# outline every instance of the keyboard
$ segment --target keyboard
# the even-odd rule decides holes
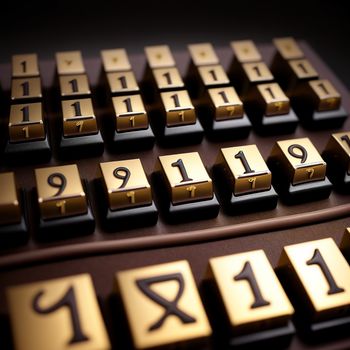
[[[0,65],[1,100],[0,197],[0,348],[21,350],[62,349],[132,349],[175,348],[212,349],[270,347],[294,349],[350,347],[350,340],[346,333],[350,320],[350,269],[347,262],[350,244],[350,122],[348,116],[350,101],[347,89],[305,41],[280,38],[266,44],[255,44],[251,41],[235,41],[225,47],[216,47],[208,43],[192,44],[182,51],[172,52],[167,45],[147,46],[144,53],[128,55],[124,49],[101,50],[101,57],[84,58],[80,51],[58,52],[53,60],[43,61],[34,54],[14,55],[11,63]]]

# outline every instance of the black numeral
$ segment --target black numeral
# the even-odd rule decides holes
[[[342,137],[341,135],[341,140],[346,142],[349,147],[350,147],[350,139],[348,135],[343,135]]]
[[[176,94],[169,96],[173,99],[175,107],[180,107],[180,105],[179,98],[177,94]]]
[[[27,81],[21,84],[23,91],[23,96],[29,96],[29,82]]]
[[[234,157],[237,159],[240,159],[245,170],[244,174],[251,173],[255,172],[255,170],[252,170],[250,167],[244,154],[243,151],[239,151]]]
[[[122,184],[118,187],[120,188],[124,188],[129,180],[131,173],[129,169],[125,167],[116,167],[118,168],[114,169],[113,174],[115,177],[121,180],[123,180]],[[122,172],[125,174],[120,174],[120,172]]]
[[[27,69],[27,62],[25,61],[23,61],[19,64],[21,64],[23,73],[26,73]]]
[[[254,296],[254,301],[251,306],[251,308],[255,308],[270,305],[270,302],[265,300],[263,297],[257,282],[249,261],[247,261],[244,265],[244,266],[241,272],[237,275],[234,278],[235,281],[240,281],[244,280],[248,281]]]
[[[169,72],[167,72],[162,75],[164,76],[166,80],[168,85],[171,85],[172,83],[171,77]]]
[[[127,112],[131,112],[133,111],[132,109],[131,100],[130,98],[126,98],[126,99],[122,101],[124,102],[126,106]]]
[[[42,290],[38,292],[35,296],[33,300],[33,304],[32,304],[34,311],[40,314],[44,315],[49,314],[58,310],[63,307],[68,308],[70,314],[71,322],[72,320],[73,335],[69,342],[69,344],[77,343],[89,340],[89,339],[84,333],[81,327],[77,305],[74,290],[71,286],[67,291],[65,295],[55,304],[51,306],[46,308],[42,308],[39,304],[39,300],[41,299],[45,292]]]
[[[222,97],[222,98],[224,102],[225,103],[229,103],[229,101],[225,92],[226,91],[221,91],[217,93]]]
[[[78,92],[78,83],[76,79],[73,79],[68,82],[71,84],[72,92],[74,93]]]
[[[182,159],[178,159],[177,161],[172,163],[171,166],[174,167],[178,167],[181,174],[182,178],[181,182],[193,181],[193,179],[189,178],[187,172],[183,163]]]
[[[329,289],[327,293],[329,295],[335,294],[339,293],[344,292],[344,289],[338,286],[335,281],[329,269],[320,252],[318,249],[315,249],[314,253],[312,258],[305,263],[308,265],[317,265],[319,266],[327,281],[329,286]]]
[[[209,70],[208,73],[210,73],[212,75],[212,79],[215,81],[219,80],[217,78],[216,72],[213,70]]]
[[[47,181],[50,186],[58,189],[57,193],[53,196],[55,197],[61,195],[64,191],[66,187],[67,183],[67,180],[65,176],[61,173],[53,173],[48,177]]]
[[[288,153],[292,156],[296,158],[301,160],[301,163],[305,163],[306,160],[308,155],[307,150],[302,146],[297,144],[293,144],[288,147]],[[296,149],[300,150],[301,154],[295,153],[294,149]]]
[[[29,106],[26,106],[24,107],[20,110],[23,113],[22,122],[29,122],[30,118],[29,120]]]
[[[77,101],[72,104],[71,105],[74,109],[75,112],[75,116],[80,116],[82,115],[80,103],[81,102]]]
[[[117,79],[120,81],[121,85],[122,88],[125,89],[127,88],[127,84],[126,77],[124,76],[122,76]]]
[[[267,87],[265,90],[269,93],[272,99],[275,99],[275,96],[271,88],[272,87]]]

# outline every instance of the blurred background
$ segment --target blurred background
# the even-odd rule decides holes
[[[105,48],[124,47],[131,53],[135,52],[142,53],[144,45],[159,44],[168,44],[173,49],[185,49],[187,43],[210,41],[215,46],[227,46],[231,40],[242,39],[252,39],[258,42],[269,42],[275,37],[291,35],[298,39],[306,39],[350,89],[350,15],[338,1],[279,1],[233,0],[191,1],[187,0],[167,1],[154,0],[140,1],[123,0],[111,1],[53,1],[45,2],[39,1],[14,1],[2,2],[0,16],[0,62],[9,62],[12,54],[19,53],[37,52],[41,58],[53,58],[54,51],[77,49],[82,50],[84,57],[98,56],[100,50]]]

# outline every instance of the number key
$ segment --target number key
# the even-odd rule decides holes
[[[40,74],[39,69],[38,58],[37,54],[32,53],[34,54],[23,54],[13,55],[12,58],[12,77],[14,78],[31,77],[39,76]]]
[[[24,78],[12,79],[11,86],[11,100],[14,102],[28,100],[40,100],[42,97],[41,81],[39,77],[33,78]]]
[[[84,73],[79,75],[65,75],[59,76],[59,80],[60,92],[62,98],[67,98],[72,97],[76,98],[78,96],[87,96],[91,95],[88,78]]]

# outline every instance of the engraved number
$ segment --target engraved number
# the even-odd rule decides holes
[[[339,293],[344,292],[344,289],[338,286],[335,281],[328,267],[319,250],[320,249],[315,249],[314,253],[311,259],[306,262],[307,265],[318,265],[320,268],[328,283],[329,287],[327,294],[330,295]]]
[[[21,84],[23,91],[23,96],[29,96],[29,82],[27,81]]]
[[[78,83],[76,79],[73,79],[69,81],[69,84],[71,84],[72,92],[75,93],[79,91],[78,88]]]
[[[322,90],[324,94],[328,95],[329,93],[329,91],[328,91],[323,83],[319,83],[318,85],[321,90]]]
[[[307,74],[308,72],[304,65],[300,62],[297,66],[302,70],[304,74]]]
[[[306,170],[308,174],[310,180],[313,176],[315,171],[314,168],[308,168],[310,169],[306,169]]]
[[[222,97],[222,98],[224,102],[225,103],[229,103],[229,101],[225,92],[226,91],[221,91],[217,93]]]
[[[67,184],[67,180],[65,176],[61,173],[53,173],[48,177],[47,181],[50,186],[58,189],[57,193],[53,196],[56,197],[60,195],[64,192],[65,189]]]
[[[171,85],[172,83],[171,77],[169,72],[164,73],[163,75],[165,78],[168,85]]]
[[[245,262],[244,266],[240,273],[234,277],[235,282],[236,281],[240,281],[244,280],[248,281],[254,296],[254,301],[250,307],[252,309],[264,306],[266,306],[270,305],[270,302],[264,299],[261,292],[257,282],[253,271],[251,265],[249,261],[248,261],[246,262]]]
[[[75,116],[82,116],[81,108],[80,103],[81,102],[77,101],[72,104],[71,105],[74,109],[75,112]]]
[[[133,204],[135,203],[135,191],[128,191],[130,192],[126,192],[128,193],[126,194],[129,199],[130,199],[130,203]]]
[[[76,126],[78,130],[79,133],[82,132],[83,127],[84,123],[84,121],[82,120],[80,120],[76,122]]]
[[[133,111],[131,103],[131,99],[130,98],[126,98],[126,99],[122,101],[124,102],[126,106],[127,112],[131,112]]]
[[[244,154],[242,151],[240,151],[234,156],[236,159],[240,159],[242,163],[245,170],[244,174],[251,173],[255,172],[255,170],[252,170],[250,167]]]
[[[136,283],[139,289],[148,297],[153,301],[164,308],[165,311],[162,317],[148,328],[148,331],[152,331],[160,328],[168,317],[169,315],[178,317],[181,322],[185,324],[196,322],[196,319],[186,313],[178,308],[178,303],[184,291],[185,283],[182,274],[178,273],[171,274],[159,276],[136,280]],[[160,295],[150,287],[157,283],[167,282],[170,281],[176,281],[179,287],[174,299],[173,300],[169,300]]]
[[[130,123],[130,126],[133,127],[135,126],[135,116],[131,116],[129,119]]]
[[[215,81],[219,80],[217,78],[217,76],[214,70],[209,70],[208,73],[210,73],[212,77],[213,80]]]
[[[288,153],[292,156],[301,160],[301,163],[305,163],[306,160],[308,155],[307,152],[307,150],[302,146],[297,144],[293,144],[288,147]],[[294,149],[298,149],[301,153],[302,154],[295,153]]]
[[[250,183],[251,187],[251,189],[255,189],[256,183],[256,177],[252,177],[254,178],[249,178],[248,181]]]
[[[45,293],[45,291],[41,290],[37,293],[33,299],[32,307],[36,313],[44,315],[49,314],[58,310],[63,307],[68,309],[70,313],[71,322],[73,330],[73,335],[69,342],[69,344],[77,343],[89,340],[89,339],[84,333],[81,326],[76,299],[73,287],[71,285],[63,297],[55,304],[47,308],[43,308],[39,305],[39,301]]]
[[[175,107],[180,107],[180,105],[179,98],[177,94],[176,94],[169,96],[173,99]]]
[[[181,122],[184,122],[185,118],[185,113],[186,112],[183,111],[179,112],[179,118]]]
[[[57,202],[56,201],[56,206],[59,210],[61,215],[64,215],[66,212],[66,200],[61,200]]]
[[[26,107],[23,107],[20,111],[23,113],[22,122],[29,122],[29,106],[24,106]]]
[[[26,126],[22,128],[23,133],[25,134],[25,138],[29,138],[29,126]]]
[[[122,184],[118,187],[120,188],[124,188],[129,180],[130,178],[131,173],[129,169],[125,167],[116,167],[118,168],[114,169],[113,174],[115,177],[121,180],[123,180]],[[120,172],[124,173],[125,174],[120,174]]]
[[[275,99],[276,98],[271,88],[272,87],[267,87],[265,90],[269,93],[272,99]]]
[[[25,61],[23,61],[19,64],[21,64],[23,73],[26,73],[27,69],[27,62]]]
[[[259,66],[254,66],[252,69],[255,71],[257,76],[261,77],[261,73],[259,69]]]
[[[125,89],[127,88],[127,84],[126,77],[124,76],[119,77],[118,79],[120,82],[122,88]]]
[[[177,161],[172,163],[171,166],[174,167],[178,167],[181,174],[182,178],[181,182],[193,181],[193,179],[189,178],[187,172],[183,163],[182,159],[178,159]]]

